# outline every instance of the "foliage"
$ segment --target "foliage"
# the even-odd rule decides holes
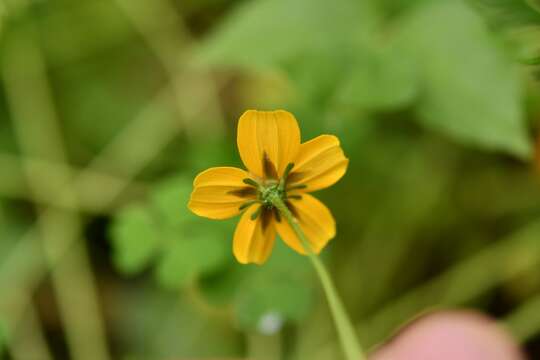
[[[188,200],[191,189],[189,180],[181,177],[158,186],[152,195],[148,205],[132,206],[119,213],[118,219],[112,229],[112,236],[115,246],[115,261],[119,269],[128,274],[139,272],[148,266],[150,262],[157,261],[156,275],[160,283],[166,287],[176,288],[186,286],[199,276],[212,273],[222,269],[227,262],[228,253],[224,236],[226,232],[215,226],[200,223],[202,221],[192,214],[186,213],[185,206]]]
[[[155,186],[147,203],[130,206],[119,212],[110,233],[114,243],[114,261],[119,270],[126,274],[137,274],[152,266],[158,283],[168,290],[181,289],[188,291],[203,291],[211,307],[216,305],[232,308],[237,324],[240,328],[265,331],[261,326],[261,321],[267,314],[274,314],[283,322],[287,320],[300,321],[306,315],[312,300],[311,281],[307,264],[297,264],[298,256],[279,245],[271,261],[263,267],[241,267],[233,262],[231,244],[233,229],[231,222],[217,223],[202,219],[185,210],[191,190],[191,182],[184,176],[177,176]],[[223,292],[223,281],[230,288]],[[284,297],[283,292],[292,295]]]
[[[415,62],[420,69],[422,95],[417,108],[419,119],[427,126],[465,143],[470,143],[487,148],[504,150],[520,156],[527,157],[531,155],[531,148],[524,124],[521,88],[517,67],[487,30],[481,18],[459,1],[438,2],[414,12],[401,25],[397,42],[403,44],[404,50],[414,54]],[[460,27],[454,26],[459,22]]]
[[[320,62],[318,51],[322,51],[322,58],[329,56],[337,68],[344,58],[348,58],[346,68],[339,76],[344,79],[335,86],[340,102],[363,111],[407,105],[418,95],[415,107],[420,122],[457,140],[467,144],[471,143],[484,148],[506,151],[522,157],[530,157],[531,147],[525,130],[519,73],[515,65],[488,30],[482,19],[462,1],[446,1],[430,3],[411,9],[395,20],[397,30],[390,35],[391,49],[382,51],[373,49],[381,46],[381,26],[374,11],[363,2],[365,8],[337,6],[344,13],[335,13],[315,4],[311,5],[319,12],[313,17],[293,16],[295,9],[301,12],[305,5],[298,1],[286,3],[263,1],[253,3],[237,12],[207,43],[201,52],[201,59],[212,63],[241,66],[270,65],[286,68],[287,60],[298,58],[298,52],[310,54],[308,61]],[[325,20],[341,24],[330,28],[337,33],[324,33],[332,36],[330,42],[324,37],[312,37],[317,40],[316,53],[311,48],[311,44],[301,39],[285,38],[290,34],[302,35],[316,32],[315,28],[325,28]],[[273,32],[270,24],[253,20],[268,12],[287,14],[292,24],[280,26],[280,33]],[[256,40],[262,38],[274,41],[264,47],[259,47]],[[317,78],[317,69],[301,63],[312,71],[310,78]],[[254,53],[249,49],[257,49],[265,53]]]
[[[8,1],[0,4],[0,280],[4,292],[0,304],[0,320],[11,320],[12,305],[24,297],[37,312],[39,328],[31,330],[45,339],[54,359],[65,355],[54,344],[65,344],[72,358],[75,344],[88,344],[87,350],[99,348],[100,330],[115,358],[249,357],[257,344],[291,359],[337,359],[333,344],[335,332],[308,261],[278,242],[269,262],[263,266],[241,266],[233,260],[231,245],[236,219],[218,222],[196,217],[186,209],[195,174],[211,166],[242,166],[236,150],[236,120],[245,109],[286,108],[298,117],[304,140],[325,132],[338,135],[351,162],[347,175],[333,188],[318,194],[336,215],[338,235],[323,253],[365,345],[380,344],[401,324],[427,308],[469,306],[499,317],[526,346],[540,337],[537,294],[540,290],[537,249],[540,189],[539,177],[540,83],[540,15],[536,0],[334,0],[189,0],[97,0],[89,2],[55,1]],[[527,347],[533,359],[539,356],[533,345]],[[66,301],[66,294],[77,296],[77,302]]]

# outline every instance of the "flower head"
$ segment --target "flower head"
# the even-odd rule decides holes
[[[287,206],[306,235],[313,252],[319,253],[335,235],[335,221],[327,206],[308,193],[334,185],[345,173],[348,163],[337,137],[329,135],[322,135],[301,144],[300,132],[297,121],[291,113],[282,110],[274,111],[262,111],[248,110],[239,118],[237,140],[239,152],[247,171],[233,167],[215,167],[202,172],[194,179],[194,187],[188,207],[197,215],[213,219],[226,219],[242,213],[234,235],[233,252],[238,261],[242,263],[264,263],[270,255],[277,233],[286,244],[299,253],[306,254],[305,249],[288,222],[283,219],[271,200],[278,196]]]

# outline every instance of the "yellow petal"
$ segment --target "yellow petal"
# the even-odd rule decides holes
[[[188,207],[197,215],[213,219],[227,219],[240,213],[239,207],[245,202],[256,198],[255,189],[243,183],[243,179],[251,177],[246,171],[232,167],[215,167],[202,172],[194,180],[194,187]]]
[[[239,118],[238,127],[237,142],[240,155],[247,169],[253,174],[257,176],[266,178],[270,177],[274,178],[282,175],[288,163],[293,162],[298,153],[300,145],[300,132],[297,121],[292,114],[284,110],[272,111],[262,111],[248,110]]]
[[[272,214],[264,212],[259,215],[255,221],[251,219],[252,214],[258,210],[259,205],[252,205],[242,216],[236,228],[233,243],[233,251],[236,258],[239,262],[244,264],[251,263],[261,264],[265,262],[271,253],[275,241],[276,233]]]
[[[337,137],[330,135],[322,135],[302,144],[295,162],[295,166],[292,171],[289,178],[289,186],[300,184],[308,185],[305,191],[314,191],[328,187],[337,182],[345,173],[347,169],[349,160],[345,156]]]
[[[325,246],[335,235],[336,230],[335,221],[329,209],[321,202],[314,197],[308,194],[302,194],[302,198],[298,200],[291,200],[288,205],[302,229],[307,237],[312,249],[314,253],[319,253]],[[280,222],[276,222],[276,228],[278,233],[284,242],[296,251],[302,254],[306,253],[304,247],[285,218],[282,217]]]

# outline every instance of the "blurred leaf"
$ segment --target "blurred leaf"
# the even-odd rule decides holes
[[[471,144],[487,149],[506,151],[524,158],[529,157],[531,153],[531,145],[527,137],[524,121],[520,80],[516,67],[502,50],[487,29],[481,18],[477,15],[461,1],[433,1],[410,14],[403,23],[397,41],[409,53],[415,57],[420,71],[422,93],[417,111],[421,122],[428,127],[446,134],[464,143]]]
[[[505,37],[514,58],[518,61],[525,65],[540,65],[540,26],[536,27],[525,27],[506,32]]]
[[[164,182],[156,189],[152,195],[151,201],[158,213],[163,223],[161,234],[168,245],[162,256],[157,268],[157,277],[161,284],[168,288],[178,288],[188,285],[198,275],[204,275],[212,272],[222,267],[230,256],[229,244],[225,240],[226,229],[218,222],[210,223],[205,219],[200,218],[191,213],[187,207],[192,187],[191,182],[184,177],[177,177]]]
[[[483,16],[494,31],[502,32],[510,48],[515,54],[515,58],[522,63],[529,65],[538,65],[540,57],[539,35],[540,31],[540,3],[536,0],[524,0],[520,1],[506,0],[469,0],[469,3]]]
[[[285,64],[283,68],[291,83],[294,103],[304,104],[312,111],[319,112],[324,111],[327,103],[332,97],[340,85],[340,80],[344,77],[346,70],[350,68],[349,60],[352,58],[352,54],[345,54],[340,51],[336,51],[329,50],[319,52],[311,51],[300,54]],[[310,117],[310,124],[319,130],[321,125],[316,119],[316,117]],[[305,126],[301,127],[304,131]]]
[[[392,18],[398,16],[412,7],[417,6],[423,2],[428,0],[377,0],[377,4],[385,14],[387,17]]]
[[[306,315],[311,304],[311,291],[305,287],[299,286],[293,282],[275,280],[264,284],[259,284],[241,293],[236,303],[237,309],[237,317],[241,327],[252,330],[257,329],[263,333],[272,333],[278,331],[285,320],[290,320],[299,321]],[[277,324],[265,323],[265,321],[275,322]]]
[[[469,3],[492,24],[495,29],[505,28],[511,26],[540,25],[540,14],[531,7],[527,2],[536,0],[468,0]]]
[[[235,262],[230,264],[226,271],[222,271],[219,275],[205,279],[201,283],[201,290],[210,303],[221,308],[232,305],[234,316],[237,326],[246,331],[256,331],[267,334],[277,331],[288,322],[297,322],[305,318],[311,309],[315,298],[314,288],[315,284],[314,274],[307,258],[299,255],[289,248],[278,238],[274,249],[268,262],[261,266],[255,265],[241,265]]]
[[[388,49],[377,49],[366,55],[361,57],[352,65],[352,69],[345,80],[337,95],[338,101],[341,105],[352,106],[365,110],[387,110],[406,105],[412,101],[417,92],[416,71],[414,61],[393,47]]]
[[[311,269],[307,258],[295,253],[284,245],[282,241],[278,240],[269,261],[263,266],[253,266],[245,268],[250,274],[242,284],[234,303],[236,316],[240,327],[247,330],[257,330],[264,333],[271,333],[280,329],[281,322],[292,321],[299,321],[308,313],[313,300],[313,282]],[[272,329],[275,325],[276,329]]]
[[[240,65],[248,67],[269,67],[306,53],[315,54],[327,51],[342,51],[352,44],[361,41],[377,21],[375,12],[368,1],[339,0],[331,2],[323,0],[262,0],[254,2],[246,2],[227,17],[225,22],[219,26],[205,42],[200,50],[199,59],[205,63],[225,65]]]
[[[115,262],[119,269],[126,273],[134,273],[142,271],[151,261],[156,263],[156,276],[160,284],[167,288],[174,289],[185,287],[199,275],[203,275],[216,271],[226,263],[230,256],[230,250],[225,238],[224,225],[217,222],[209,222],[190,213],[187,206],[191,190],[191,182],[184,177],[176,177],[163,182],[157,186],[151,195],[149,201],[146,205],[130,208],[118,214],[112,229],[112,236],[115,249]]]
[[[176,241],[163,255],[157,269],[157,273],[158,279],[163,286],[171,289],[182,287],[188,284],[199,275],[204,275],[215,271],[221,268],[227,263],[230,258],[230,252],[229,245],[217,231],[212,237],[202,226],[203,232],[200,237],[191,236],[181,241]]]
[[[150,195],[150,204],[152,207],[161,217],[159,221],[169,226],[181,225],[193,218],[192,215],[187,206],[192,187],[191,183],[186,177],[176,177],[164,180],[156,187]]]
[[[143,206],[136,206],[127,209],[119,213],[112,229],[112,236],[115,250],[114,255],[114,260],[117,267],[123,272],[130,274],[139,272],[145,268],[150,262],[159,249],[159,240],[151,215]]]

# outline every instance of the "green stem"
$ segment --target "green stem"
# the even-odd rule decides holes
[[[322,284],[338,334],[340,342],[347,360],[365,360],[366,357],[359,343],[353,326],[345,310],[342,302],[338,295],[332,280],[324,264],[320,259],[313,251],[306,236],[295,218],[279,196],[274,196],[271,201],[274,205],[286,219],[301,242],[313,265]]]

